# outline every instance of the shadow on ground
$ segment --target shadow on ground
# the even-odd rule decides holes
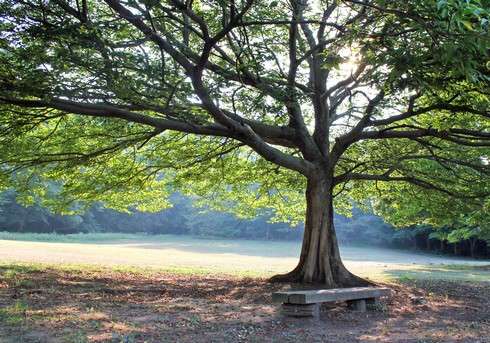
[[[474,284],[443,281],[420,281],[389,285],[393,290],[393,296],[385,300],[377,310],[366,313],[350,312],[342,303],[332,307],[324,307],[319,321],[282,317],[270,300],[270,293],[286,286],[272,285],[261,279],[248,279],[174,275],[166,273],[154,273],[148,274],[127,272],[74,270],[66,271],[19,265],[9,265],[0,267],[0,342],[241,342],[472,342],[476,342],[490,332],[489,292],[490,285],[483,283]]]

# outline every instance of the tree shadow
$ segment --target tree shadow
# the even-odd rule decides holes
[[[283,317],[271,302],[271,293],[287,286],[271,284],[262,279],[219,277],[157,273],[148,274],[127,272],[78,270],[70,271],[34,266],[12,265],[0,267],[0,303],[3,308],[10,308],[21,300],[27,309],[24,323],[19,326],[9,326],[0,318],[0,338],[9,342],[40,342],[68,341],[137,342],[314,342],[318,341],[335,342],[414,342],[437,336],[440,341],[451,340],[456,333],[469,342],[484,330],[490,329],[488,292],[490,288],[487,283],[462,283],[443,281],[408,281],[401,285],[394,284],[386,285],[393,289],[393,296],[383,300],[382,306],[375,311],[360,313],[349,311],[344,304],[324,306],[319,320]],[[453,323],[454,329],[448,328],[446,323]]]

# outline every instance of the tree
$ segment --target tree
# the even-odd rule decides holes
[[[62,184],[53,207],[66,210],[72,201],[97,200],[119,209],[134,206],[155,210],[167,205],[165,198],[174,188],[189,193],[212,195],[213,203],[248,216],[260,207],[274,208],[277,220],[297,221],[301,214],[306,213],[303,243],[298,266],[290,273],[272,278],[277,281],[317,282],[330,287],[367,284],[347,270],[341,261],[333,221],[334,198],[338,207],[374,195],[382,186],[398,194],[414,188],[475,201],[487,197],[489,131],[488,0],[406,1],[365,0],[317,1],[296,0],[282,1],[151,1],[87,0],[7,1],[1,3],[0,83],[3,183],[43,195],[42,180],[55,179]]]

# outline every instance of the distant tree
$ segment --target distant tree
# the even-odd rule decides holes
[[[39,232],[48,232],[52,231],[50,224],[50,215],[49,211],[34,204],[28,207],[20,205],[16,201],[15,192],[11,191],[1,193],[0,208],[0,230],[4,230],[9,229],[10,231],[21,232],[32,232],[33,227]]]
[[[47,194],[42,182],[56,179],[62,186],[50,207],[69,210],[71,201],[100,201],[115,208],[132,207],[157,210],[168,205],[167,196],[174,190],[211,196],[215,204],[246,217],[263,207],[275,208],[276,219],[296,222],[306,213],[304,237],[299,265],[290,273],[272,278],[277,281],[316,282],[329,287],[367,284],[346,269],[341,260],[333,222],[335,198],[337,207],[382,193],[381,198],[415,191],[426,197],[438,192],[447,197],[464,197],[469,202],[488,195],[489,117],[489,0],[420,0],[394,1],[376,0],[184,1],[66,1],[21,1],[5,0],[0,3],[0,114],[0,157],[3,183],[40,195]]]
[[[487,245],[490,245],[490,227],[488,219],[479,217],[477,223],[474,222],[474,219],[466,215],[461,217],[459,221],[455,221],[451,227],[435,228],[432,233],[430,233],[429,238],[436,239],[442,242],[442,244],[449,243],[454,245],[454,253],[458,255],[458,246],[466,242],[468,247],[470,257],[476,257],[477,245],[481,242]]]

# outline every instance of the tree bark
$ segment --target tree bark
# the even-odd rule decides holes
[[[340,254],[333,221],[334,216],[333,201],[333,180],[325,177],[310,177],[307,182],[306,199],[307,205],[304,234],[300,258],[298,265],[290,272],[286,274],[277,275],[271,278],[271,282],[289,282],[309,284],[318,284],[326,288],[365,286],[369,285],[369,282],[352,274],[346,269],[341,260]]]

